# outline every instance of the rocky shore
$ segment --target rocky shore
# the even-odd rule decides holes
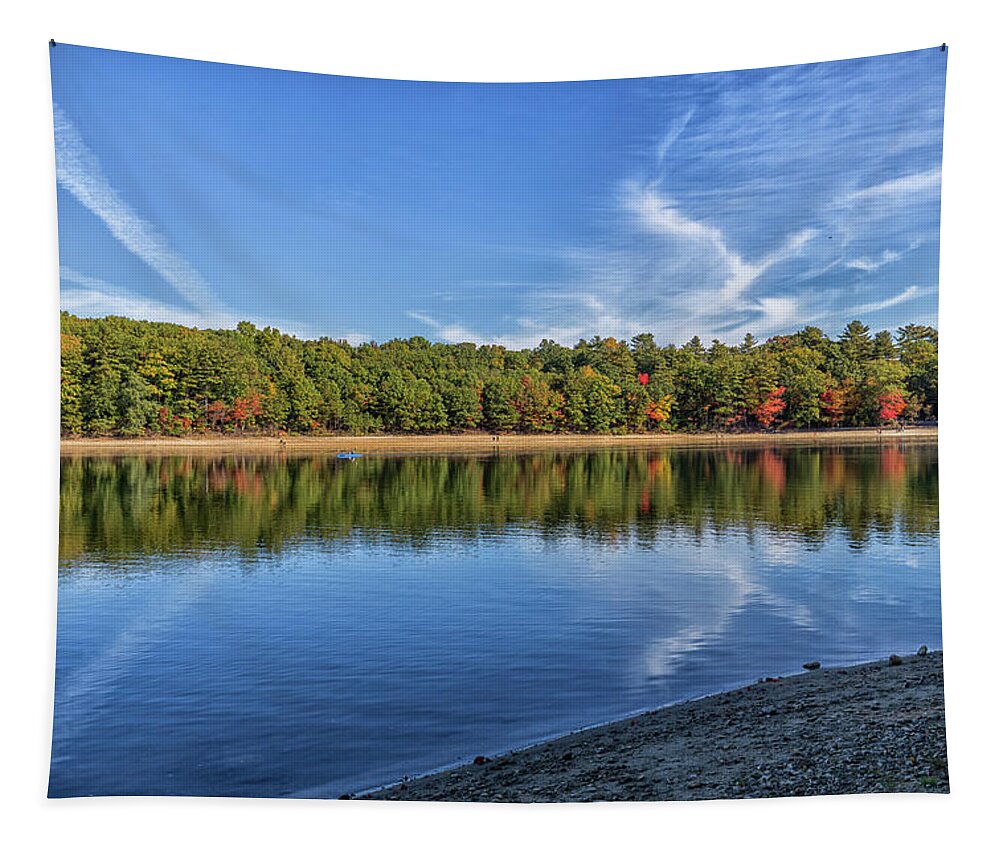
[[[819,669],[789,678],[769,678],[741,689],[675,705],[494,758],[477,757],[472,764],[389,787],[365,797],[377,799],[518,802],[681,800],[894,792],[949,792],[941,652],[901,657],[847,668]]]

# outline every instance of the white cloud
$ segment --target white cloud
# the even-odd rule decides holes
[[[209,283],[168,241],[159,231],[130,205],[111,184],[96,156],[86,144],[75,125],[59,106],[54,105],[54,116],[57,181],[88,210],[101,220],[115,239],[161,277],[190,307],[177,306],[139,295],[129,289],[81,274],[67,267],[61,269],[61,280],[72,285],[61,289],[61,308],[82,316],[120,315],[150,321],[168,322],[204,328],[234,328],[239,321],[246,320],[260,326],[275,325],[285,332],[304,338],[316,338],[324,333],[299,322],[235,315],[216,298]],[[331,336],[356,344],[366,341],[371,337],[356,331]]]
[[[514,303],[503,301],[499,312],[497,294],[482,293],[484,324],[496,325],[497,313],[504,314],[512,330],[504,334],[477,334],[474,324],[442,321],[424,309],[419,318],[445,338],[527,347],[546,337],[570,345],[595,333],[625,338],[649,330],[662,342],[681,342],[696,334],[735,343],[748,331],[762,338],[818,323],[840,324],[850,318],[905,303],[924,291],[913,286],[879,301],[850,305],[857,292],[839,272],[858,271],[872,273],[932,240],[933,219],[928,217],[940,180],[940,169],[927,169],[816,198],[796,187],[796,202],[809,205],[791,213],[779,207],[768,232],[761,233],[755,219],[771,215],[756,198],[780,198],[780,182],[762,178],[710,192],[708,196],[670,192],[663,174],[665,156],[693,119],[690,111],[658,144],[652,154],[657,174],[653,180],[632,177],[621,182],[613,206],[604,212],[605,239],[593,247],[567,251],[564,258],[573,270],[565,285],[528,290]],[[747,132],[743,127],[727,127],[733,138],[713,127],[700,133],[720,140],[722,153],[739,147]],[[774,168],[780,150],[766,148],[763,167]],[[744,248],[765,238],[771,245],[755,256]],[[796,160],[798,140],[787,139],[786,159]],[[836,185],[840,180],[834,173],[824,178]],[[810,163],[796,162],[796,168],[809,170]],[[747,210],[741,219],[732,210]]]
[[[115,239],[153,270],[204,317],[209,320],[222,310],[208,283],[188,261],[172,248],[165,237],[124,200],[105,175],[98,159],[86,144],[75,125],[59,106],[54,105],[54,119],[57,181],[85,207],[103,222]]]
[[[886,249],[878,259],[871,259],[867,257],[860,257],[846,262],[845,267],[851,269],[857,269],[866,272],[875,271],[883,266],[896,261],[902,256],[902,252]]]
[[[689,123],[695,112],[695,108],[691,107],[685,115],[674,121],[668,131],[661,140],[657,147],[657,165],[662,167],[667,153],[680,136]]]
[[[651,188],[640,189],[632,185],[626,190],[623,208],[635,215],[640,225],[653,233],[682,240],[686,243],[679,247],[683,255],[697,253],[700,259],[713,258],[725,275],[719,295],[730,298],[738,298],[766,271],[772,267],[799,255],[818,232],[812,228],[804,228],[786,236],[782,245],[755,262],[749,261],[738,252],[730,247],[722,231],[716,226],[690,218],[680,211],[675,201]]]
[[[248,321],[260,327],[277,326],[282,332],[294,335],[302,339],[314,339],[325,334],[314,327],[292,321],[279,323],[261,317],[237,315],[227,311],[217,311],[209,317],[198,311],[139,295],[127,289],[84,274],[63,265],[60,269],[60,308],[81,317],[123,316],[138,320],[179,324],[190,327],[211,328],[235,328],[240,321]],[[371,336],[355,332],[344,334],[327,335],[337,339],[343,339],[354,345],[366,342]]]
[[[60,305],[62,310],[84,317],[125,316],[140,320],[181,324],[194,327],[203,326],[203,316],[196,311],[143,297],[95,278],[82,275],[67,267],[60,267],[60,277],[63,284],[60,293]]]
[[[880,301],[856,305],[848,308],[844,311],[844,315],[854,317],[880,311],[912,299],[921,294],[921,287],[912,285],[896,295]]]
[[[941,171],[939,167],[883,181],[874,185],[847,193],[835,202],[834,206],[850,206],[856,204],[870,204],[884,206],[909,202],[915,196],[931,194],[935,195],[940,191]]]
[[[428,313],[421,311],[408,311],[406,315],[423,323],[437,332],[437,336],[444,341],[450,343],[470,342],[474,340],[476,335],[460,324],[443,322],[436,319]]]

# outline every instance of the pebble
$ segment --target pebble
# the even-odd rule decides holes
[[[903,660],[899,655],[893,654],[889,656],[889,661],[892,666],[898,666],[903,664]]]
[[[466,767],[380,792],[370,797],[478,801],[681,800],[712,798],[791,796],[884,792],[948,792],[949,786],[945,738],[940,654],[927,652],[926,661],[903,672],[886,672],[887,662],[839,670],[842,677],[797,677],[769,687],[772,702],[757,688],[662,710],[661,719],[631,732],[627,723],[613,725],[604,733],[581,734],[571,750],[549,744],[522,752],[518,758],[523,770],[509,768],[497,775]]]
[[[803,664],[803,668],[810,671],[819,669],[821,667],[821,663],[818,661],[811,661]]]

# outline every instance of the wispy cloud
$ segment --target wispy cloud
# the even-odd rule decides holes
[[[475,337],[474,333],[458,323],[438,320],[428,313],[423,311],[407,311],[406,315],[426,325],[435,331],[437,336],[446,342],[454,343],[471,341]]]
[[[261,326],[277,325],[284,331],[303,338],[316,338],[326,333],[307,323],[235,314],[217,299],[210,284],[169,242],[154,225],[140,215],[116,190],[104,172],[98,159],[86,144],[75,125],[59,106],[54,105],[57,181],[88,210],[101,220],[115,239],[161,277],[186,304],[178,305],[140,295],[133,289],[80,273],[66,266],[61,267],[61,308],[82,316],[120,315],[143,320],[174,323],[198,327],[231,328],[244,319]],[[370,335],[352,331],[345,334],[332,335],[356,344],[370,339]]]
[[[890,179],[877,184],[847,193],[838,202],[842,207],[860,203],[895,205],[903,203],[915,196],[924,196],[930,191],[940,191],[941,168],[933,168],[926,170]]]
[[[196,327],[204,327],[203,315],[198,311],[165,303],[161,301],[144,297],[124,288],[112,285],[105,281],[81,274],[64,265],[60,270],[61,289],[60,300],[62,309],[80,316],[97,317],[112,315],[123,316],[148,321],[173,323]]]
[[[57,181],[87,209],[101,220],[118,242],[152,269],[209,322],[223,310],[207,281],[182,255],[172,248],[167,239],[123,198],[107,178],[96,155],[88,147],[75,125],[57,103],[54,110]]]
[[[874,272],[892,263],[896,263],[909,253],[921,247],[921,242],[918,238],[905,248],[897,250],[885,248],[877,257],[862,256],[849,260],[844,263],[845,268],[858,270],[864,272]]]
[[[845,267],[851,269],[856,269],[865,272],[870,272],[875,271],[889,263],[895,262],[902,256],[901,252],[886,249],[878,259],[873,259],[866,257],[860,257],[846,262]]]
[[[667,153],[680,136],[689,123],[695,112],[695,108],[691,107],[684,115],[674,120],[671,124],[667,132],[661,140],[657,147],[656,158],[658,167],[663,167]]]
[[[921,292],[921,288],[915,285],[908,287],[902,292],[889,298],[874,302],[864,304],[854,305],[848,308],[846,313],[853,317],[861,316],[881,311],[910,300],[918,296]]]
[[[624,210],[634,216],[639,226],[654,234],[680,240],[682,251],[699,254],[712,260],[722,276],[720,297],[738,298],[767,270],[787,260],[801,255],[805,247],[819,233],[813,228],[805,228],[786,236],[779,247],[755,261],[749,261],[729,245],[725,236],[719,228],[708,223],[694,220],[681,212],[675,200],[653,189],[647,188],[641,189],[631,183],[626,190],[622,204]]]
[[[131,290],[91,276],[84,275],[69,267],[63,265],[60,269],[61,292],[60,297],[60,308],[82,317],[124,316],[138,320],[169,323],[202,328],[235,328],[240,321],[248,321],[260,327],[276,324],[282,331],[304,339],[315,339],[325,334],[313,325],[292,321],[279,322],[260,316],[236,314],[230,311],[217,311],[209,317],[199,311],[139,295]],[[357,332],[334,335],[355,345],[368,341],[371,336]]]
[[[595,212],[595,229],[603,234],[590,248],[567,250],[567,272],[561,284],[539,287],[491,311],[484,293],[483,326],[503,315],[515,340],[548,337],[567,344],[599,332],[623,338],[649,330],[663,342],[682,342],[695,333],[734,342],[749,330],[761,338],[818,322],[831,331],[858,314],[875,313],[935,294],[943,75],[929,73],[922,61],[892,66],[897,78],[887,85],[885,66],[872,60],[674,79],[662,83],[667,132],[623,164],[623,174],[608,203]],[[481,327],[476,319],[467,319],[465,331]]]

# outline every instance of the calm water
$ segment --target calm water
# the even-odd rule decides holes
[[[349,462],[317,457],[66,459],[62,466],[56,709],[50,793],[54,796],[97,794],[336,796],[769,675],[795,672],[811,658],[830,666],[941,645],[936,447],[892,445],[880,447],[540,454],[489,458],[370,458]]]

